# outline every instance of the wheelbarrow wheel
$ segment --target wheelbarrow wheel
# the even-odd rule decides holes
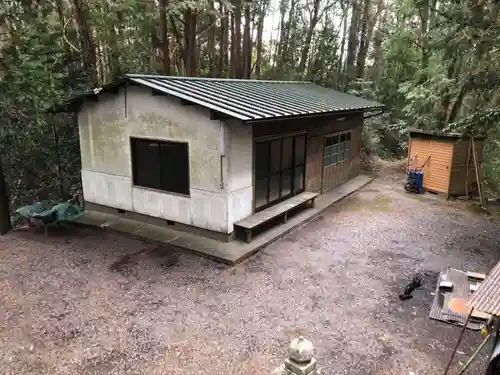
[[[31,218],[25,217],[24,219],[25,225],[29,227],[29,228],[33,228],[37,226],[32,222]]]
[[[407,182],[404,187],[404,189],[408,192],[412,192],[414,188],[414,184],[410,182]]]

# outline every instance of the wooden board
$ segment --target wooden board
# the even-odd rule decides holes
[[[352,130],[351,143],[351,156],[349,160],[349,178],[353,178],[358,175],[360,171],[361,153],[362,131],[362,127],[359,127]]]
[[[472,272],[468,271],[470,272],[467,272],[467,276],[469,279],[484,280],[486,278],[486,274],[482,273]]]
[[[323,168],[323,172],[322,191],[324,193],[333,189],[340,185],[344,182],[349,178],[350,164],[350,159],[349,159]]]
[[[323,168],[321,190],[323,194],[337,187],[343,183],[359,174],[360,161],[361,133],[361,127],[351,129],[351,148],[350,155],[348,159],[329,166],[323,167],[323,160],[322,161],[322,168]]]
[[[454,300],[464,301],[466,304],[469,300],[471,295],[469,286],[471,282],[468,280],[466,272],[449,268],[441,272],[438,280],[442,281],[443,280],[451,281],[454,287],[450,290],[440,290],[439,286],[440,282],[438,281],[436,286],[434,299],[431,308],[429,318],[453,324],[462,326],[467,322],[468,311],[455,311],[450,303]],[[467,325],[467,328],[474,330],[481,330],[481,325],[475,320],[470,320]]]
[[[448,193],[451,162],[452,163],[453,143],[448,141],[441,142],[437,140],[428,139],[412,138],[410,146],[411,157],[410,168],[418,168],[425,164],[424,169],[424,188],[439,193]]]
[[[476,320],[481,320],[487,322],[491,317],[491,315],[478,310],[474,310],[472,313],[471,318],[473,318]]]
[[[458,141],[454,144],[453,157],[450,178],[449,195],[462,196],[467,194],[477,196],[478,194],[478,187],[474,161],[470,140],[461,140],[463,141]],[[481,181],[483,174],[482,170],[483,156],[483,140],[475,140],[474,146],[479,167],[479,175]],[[465,186],[467,183],[467,189]]]
[[[253,215],[235,223],[234,226],[235,226],[247,229],[252,229],[283,214],[300,205],[318,196],[318,193],[308,192],[303,192],[295,196],[282,202],[272,206]]]
[[[321,192],[321,186],[323,167],[323,155],[324,137],[322,134],[321,136],[311,137],[308,138],[307,148],[306,167],[306,190],[314,192]]]

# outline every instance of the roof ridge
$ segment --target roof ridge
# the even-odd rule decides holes
[[[245,82],[268,83],[295,84],[315,84],[310,81],[289,81],[271,80],[249,79],[244,79],[209,77],[197,77],[175,76],[162,75],[148,74],[126,74],[125,77],[130,78],[156,79],[186,80],[189,81],[213,81],[236,82]]]

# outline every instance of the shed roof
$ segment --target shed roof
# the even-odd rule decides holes
[[[498,262],[494,268],[490,272],[485,279],[479,286],[468,303],[468,305],[480,311],[496,316],[500,316],[500,262]]]
[[[455,139],[471,139],[470,135],[458,133],[447,133],[436,131],[435,132],[422,130],[420,129],[413,128],[409,129],[410,137],[417,138],[434,138],[438,139],[439,138],[444,140],[448,139],[450,140]],[[474,139],[478,140],[485,139],[485,136],[474,136]]]
[[[79,108],[85,98],[94,97],[104,92],[115,90],[117,86],[127,82],[148,87],[162,93],[176,97],[243,121],[250,121],[300,116],[366,111],[386,108],[382,104],[330,89],[325,88],[308,82],[204,78],[162,76],[154,75],[128,74],[120,80],[93,91],[77,95],[61,105],[53,109],[53,111],[71,111]]]

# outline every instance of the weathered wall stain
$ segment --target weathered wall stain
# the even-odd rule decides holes
[[[227,161],[221,158],[221,121],[210,120],[209,110],[194,106],[184,106],[176,99],[163,96],[153,96],[148,88],[130,87],[126,90],[127,100],[127,110],[125,111],[125,90],[121,90],[118,94],[106,94],[99,97],[98,101],[86,102],[79,115],[82,161],[82,175],[85,199],[90,202],[133,211],[229,234],[233,230],[229,215],[240,217],[238,210],[227,208],[233,205],[232,199],[241,199],[241,194],[229,194],[228,185],[220,183],[228,180]],[[185,197],[167,193],[143,189],[132,185],[132,175],[130,137],[148,138],[184,142],[189,143],[190,197]],[[235,128],[241,124],[233,124]]]

